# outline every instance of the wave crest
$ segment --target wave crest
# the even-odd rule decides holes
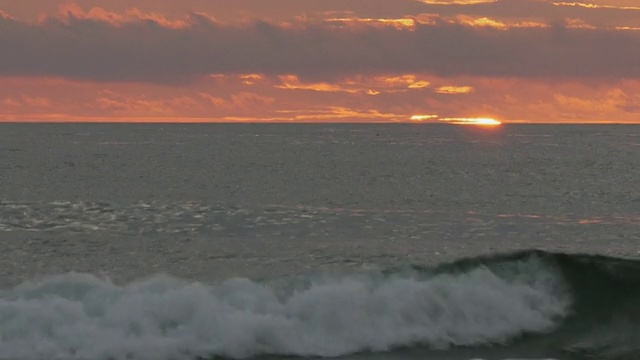
[[[385,351],[394,348],[421,345],[436,349],[444,349],[451,346],[471,346],[506,343],[524,334],[550,332],[570,313],[571,297],[558,268],[534,255],[514,261],[499,262],[488,266],[481,264],[464,271],[422,271],[319,276],[260,283],[238,278],[213,286],[161,276],[121,286],[88,275],[72,274],[50,278],[36,283],[25,283],[1,295],[0,302],[0,358],[25,359],[65,358],[78,359],[177,359],[217,355],[234,358],[243,358],[268,354],[333,357],[363,351]]]

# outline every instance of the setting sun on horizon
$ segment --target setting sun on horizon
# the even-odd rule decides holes
[[[437,115],[413,115],[410,119],[411,122],[432,123],[446,123],[456,125],[466,125],[489,126],[497,126],[502,124],[502,122],[494,118],[484,117],[470,117],[448,118],[446,117],[442,118]]]
[[[492,118],[486,118],[480,117],[478,118],[447,118],[441,119],[441,121],[457,125],[466,125],[487,126],[497,126],[502,124],[502,122],[496,119]]]

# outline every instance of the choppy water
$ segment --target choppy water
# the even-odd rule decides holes
[[[496,129],[434,125],[44,125],[2,124],[0,132],[0,284],[0,359],[189,359],[212,356],[230,357],[285,356],[403,359],[543,359],[634,359],[640,356],[636,308],[640,299],[640,242],[640,126],[506,126]]]

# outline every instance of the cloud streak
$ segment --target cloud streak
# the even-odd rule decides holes
[[[93,10],[87,14],[72,8],[61,17],[49,17],[38,23],[28,23],[7,17],[0,17],[0,48],[7,49],[0,59],[0,76],[42,76],[99,81],[152,82],[178,83],[217,73],[284,75],[289,74],[308,79],[328,79],[363,74],[428,73],[443,77],[467,75],[472,76],[539,78],[640,78],[640,32],[606,29],[576,29],[560,24],[540,28],[532,27],[499,29],[452,22],[437,17],[427,24],[418,22],[410,29],[388,26],[381,27],[364,23],[335,25],[327,22],[294,22],[278,24],[260,21],[239,25],[222,24],[203,14],[192,14],[183,20],[175,21],[138,13],[116,16],[105,11]]]

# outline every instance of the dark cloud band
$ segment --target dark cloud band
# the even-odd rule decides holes
[[[64,20],[51,18],[39,24],[30,24],[7,18],[0,19],[0,75],[35,76],[51,76],[102,81],[182,82],[212,73],[241,73],[294,74],[306,78],[332,78],[357,74],[425,72],[441,76],[455,76],[459,75],[540,78],[640,78],[640,32],[634,31],[571,29],[560,25],[547,28],[514,28],[507,30],[456,25],[443,22],[436,25],[417,25],[413,30],[371,26],[336,26],[320,23],[283,26],[260,22],[244,26],[227,26],[216,23],[203,16],[192,15],[187,27],[169,28],[151,20],[128,22],[116,25],[103,21],[70,16]]]

